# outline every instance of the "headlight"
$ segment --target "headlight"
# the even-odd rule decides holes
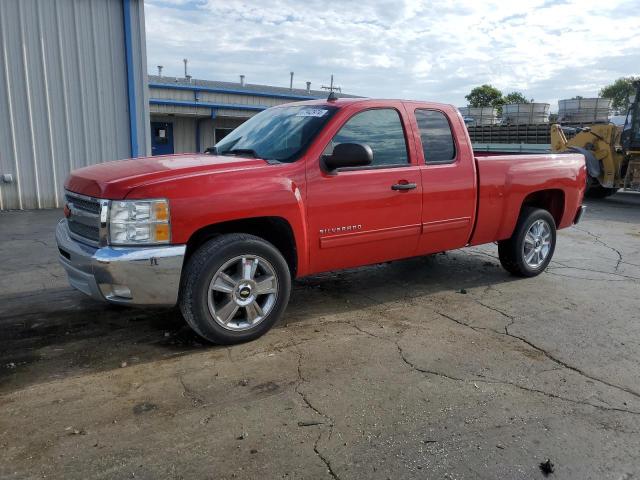
[[[114,245],[170,243],[170,237],[169,208],[167,200],[156,200],[112,201],[109,218],[109,230],[110,244]]]

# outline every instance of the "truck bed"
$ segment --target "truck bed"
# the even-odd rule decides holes
[[[470,244],[475,245],[510,238],[522,205],[528,203],[533,205],[542,196],[548,195],[557,201],[556,212],[551,212],[555,219],[558,228],[565,228],[571,225],[580,206],[586,183],[586,170],[584,157],[579,154],[538,154],[498,155],[481,153],[475,154],[478,176],[478,210],[475,227]],[[575,189],[576,179],[581,188]]]

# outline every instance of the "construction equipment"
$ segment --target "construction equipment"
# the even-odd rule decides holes
[[[552,125],[551,132],[551,147],[553,152],[563,152],[572,151],[581,153],[585,155],[588,173],[588,188],[586,194],[594,198],[603,198],[613,194],[621,188],[629,190],[640,191],[640,81],[636,81],[633,86],[636,90],[635,96],[627,112],[626,121],[622,131],[618,126],[611,124],[594,124],[587,127],[578,128],[578,133],[568,140],[562,127],[557,124]]]

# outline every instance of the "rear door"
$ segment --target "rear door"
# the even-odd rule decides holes
[[[407,143],[404,112],[400,103],[391,109],[387,101],[382,108],[370,108],[358,111],[345,118],[322,153],[329,155],[336,144],[343,143],[366,143],[373,149],[374,159],[372,166],[345,169],[341,171],[327,172],[323,170],[321,159],[311,159],[307,171],[307,197],[311,272],[332,270],[414,256],[420,231],[421,188],[420,169],[411,160]]]
[[[422,184],[422,231],[418,246],[418,254],[433,253],[462,247],[468,243],[474,225],[477,199],[476,172],[475,163],[467,135],[463,133],[456,136],[455,132],[464,132],[464,125],[458,116],[436,108],[415,108],[409,103],[412,123],[416,131],[417,153]]]

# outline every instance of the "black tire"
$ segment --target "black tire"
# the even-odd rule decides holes
[[[291,274],[286,261],[281,253],[273,245],[258,237],[246,234],[225,234],[208,241],[199,247],[189,259],[183,271],[179,303],[180,309],[187,323],[198,335],[211,342],[218,344],[231,344],[249,341],[258,338],[269,330],[282,316],[288,303],[291,289]],[[249,329],[238,331],[225,328],[215,320],[209,309],[208,302],[209,286],[214,275],[228,260],[245,255],[260,257],[268,262],[275,272],[277,292],[273,306],[261,321]]]
[[[524,207],[517,222],[515,230],[510,239],[498,242],[499,259],[503,268],[515,276],[526,277],[531,277],[539,275],[547,267],[553,256],[555,250],[556,240],[556,227],[554,219],[550,213],[543,209],[531,207]],[[549,226],[551,235],[549,251],[546,257],[542,263],[534,268],[525,261],[524,247],[525,237],[531,226],[539,220],[544,220]]]

